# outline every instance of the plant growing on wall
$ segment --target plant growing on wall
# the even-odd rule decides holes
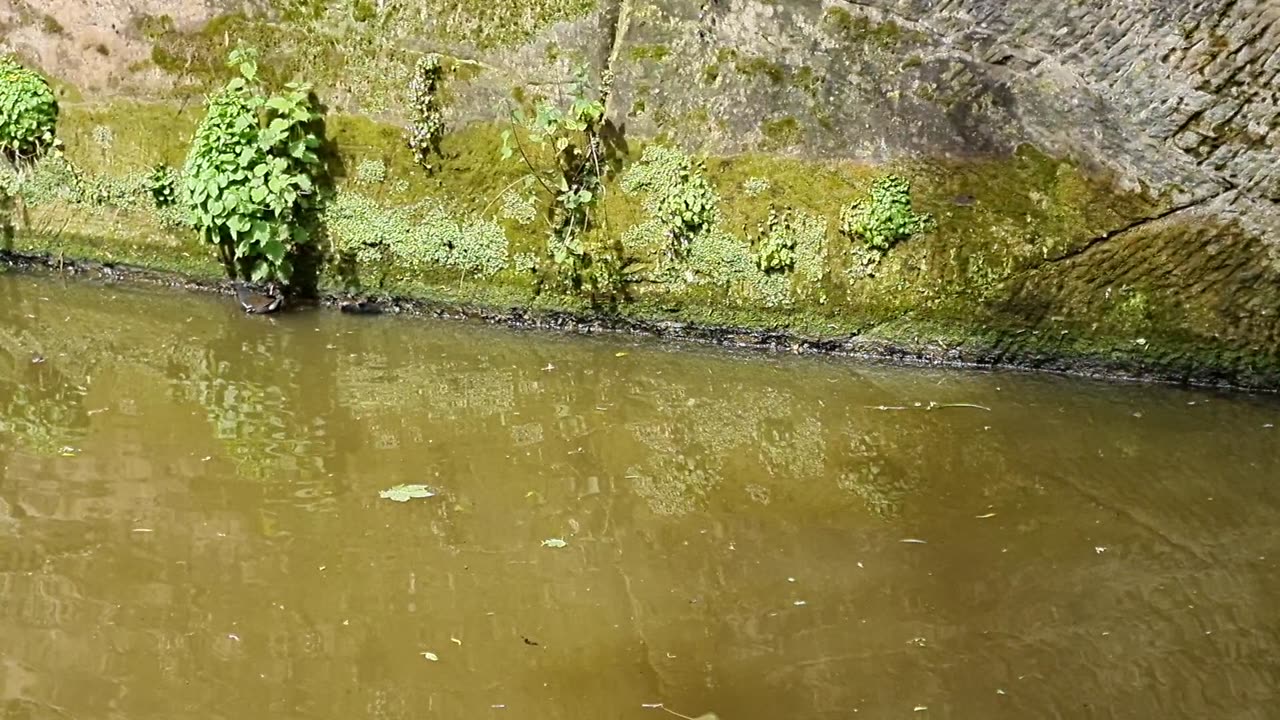
[[[59,110],[54,94],[47,81],[38,74],[20,65],[10,58],[0,58],[0,156],[15,164],[31,160],[55,145],[55,131]]]
[[[852,203],[841,212],[841,232],[851,238],[860,238],[869,249],[882,253],[886,252],[895,244],[916,234],[929,231],[936,225],[929,214],[919,214],[913,211],[910,195],[910,183],[907,179],[894,175],[886,175],[873,181],[869,196]]]
[[[170,166],[159,164],[153,167],[146,180],[147,189],[154,203],[157,208],[167,208],[173,206],[177,201],[177,185],[178,179],[177,174]]]
[[[525,150],[518,135],[509,131],[503,133],[503,158],[510,158],[517,152],[552,199],[548,215],[547,256],[561,280],[571,289],[597,299],[614,299],[621,291],[625,276],[620,250],[614,246],[589,248],[584,237],[596,220],[595,216],[604,192],[603,180],[608,170],[603,138],[605,107],[612,79],[607,72],[597,92],[593,91],[585,68],[580,68],[575,74],[566,108],[546,100],[537,103],[533,117],[526,117],[521,110],[513,115],[535,145],[551,153],[554,159],[551,169],[539,169]]]
[[[757,266],[764,272],[783,272],[791,269],[795,266],[796,248],[796,234],[791,227],[792,221],[790,213],[779,213],[771,204],[767,220],[759,225],[755,247],[755,257]]]
[[[643,192],[646,196],[645,208],[658,224],[665,238],[668,258],[683,258],[694,239],[711,228],[717,220],[718,197],[706,177],[703,161],[691,157],[677,149],[658,145],[651,145],[645,149],[641,162],[629,170],[622,179],[622,188],[629,193]]]
[[[430,159],[432,155],[440,156],[440,145],[444,132],[443,114],[440,93],[444,73],[440,55],[432,53],[419,58],[416,64],[413,79],[410,84],[408,102],[412,119],[407,141],[418,163],[430,172],[432,168]]]
[[[207,114],[197,129],[182,173],[181,196],[195,226],[205,240],[217,247],[229,277],[262,282],[289,281],[296,248],[312,240],[319,197],[317,186],[323,167],[316,151],[321,142],[315,126],[319,118],[307,84],[289,83],[281,95],[267,96],[259,84],[255,52],[238,49],[232,53],[227,63],[240,73],[207,101]]]

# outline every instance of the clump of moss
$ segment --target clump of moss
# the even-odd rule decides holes
[[[844,8],[830,7],[824,14],[823,21],[829,32],[850,43],[886,50],[894,49],[906,41],[919,41],[924,38],[920,32],[907,30],[892,20],[880,23],[876,23],[864,15],[854,15]]]
[[[777,63],[762,57],[753,57],[745,59],[738,59],[734,64],[739,73],[749,77],[765,77],[772,85],[781,85],[785,82],[786,74],[784,67]]]
[[[732,297],[744,302],[770,308],[782,306],[789,301],[790,287],[786,275],[779,273],[768,273],[761,270],[748,244],[721,228],[716,228],[691,245],[685,265],[685,276],[696,282],[707,282],[730,291]]]
[[[409,208],[387,208],[358,193],[339,192],[323,213],[323,221],[337,254],[370,268],[384,268],[390,263],[404,268],[447,267],[482,276],[490,276],[504,269],[508,261],[508,242],[502,228],[491,220],[473,217],[459,221],[445,204],[429,200]]]
[[[110,225],[116,225],[125,214],[134,222],[152,229],[156,227],[168,229],[190,226],[188,214],[174,203],[176,196],[176,173],[167,166],[158,166],[150,174],[130,173],[119,177],[82,170],[60,152],[45,154],[19,176],[10,169],[0,174],[0,195],[20,196],[28,208],[57,212],[65,208],[85,208],[97,211],[112,210],[111,214],[95,213],[111,218]]]
[[[551,25],[583,17],[596,8],[598,0],[511,0],[502,3],[480,2],[473,0],[441,0],[423,8],[423,19],[436,25],[449,38],[470,43],[484,50],[523,43]]]
[[[761,130],[765,140],[765,147],[771,149],[781,149],[794,146],[800,142],[802,134],[800,126],[796,118],[789,116],[767,121],[763,123]]]
[[[387,169],[385,164],[382,160],[376,159],[364,159],[357,166],[354,180],[357,184],[369,186],[378,185],[382,184],[387,178]]]
[[[537,204],[531,193],[532,187],[535,180],[531,175],[524,179],[523,188],[509,187],[502,193],[500,214],[504,219],[511,220],[521,225],[527,225],[533,222],[537,216]]]
[[[747,197],[754,198],[759,196],[769,191],[771,184],[769,180],[762,177],[754,176],[747,179],[742,186],[743,192]]]
[[[636,45],[630,49],[629,55],[632,60],[637,61],[651,60],[656,62],[665,59],[671,52],[669,46],[658,44],[649,44],[645,45]]]
[[[825,79],[817,73],[811,68],[807,66],[802,66],[794,73],[793,80],[793,85],[802,91],[812,98],[816,100]]]
[[[45,14],[41,20],[41,30],[47,34],[60,36],[65,34],[65,30],[61,23],[52,15]]]
[[[640,162],[629,170],[622,178],[622,189],[629,194],[645,194],[645,208],[656,222],[667,242],[668,253],[673,256],[682,255],[694,238],[711,227],[717,218],[719,198],[705,177],[705,168],[702,161],[694,159],[677,149],[659,145],[652,145],[645,149]]]

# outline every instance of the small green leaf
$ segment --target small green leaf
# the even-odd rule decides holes
[[[286,253],[286,249],[283,243],[276,239],[272,239],[265,243],[262,248],[263,254],[267,256],[273,263],[278,264],[283,261]]]

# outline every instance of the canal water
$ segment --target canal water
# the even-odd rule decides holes
[[[229,298],[11,274],[0,277],[0,717],[32,719],[401,718],[596,720],[839,718],[1172,718],[1263,719],[1280,713],[1280,401],[1275,397],[1031,375],[885,367],[838,359],[752,354],[624,337],[570,337],[449,322],[304,311],[270,318],[244,316]],[[398,485],[426,485],[435,496],[397,501],[379,494]]]

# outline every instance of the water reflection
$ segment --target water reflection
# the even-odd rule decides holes
[[[1032,377],[886,369],[800,358],[751,357],[612,339],[579,340],[461,325],[302,313],[271,320],[243,317],[225,300],[11,277],[0,278],[0,632],[0,717],[417,717],[664,718],[644,703],[724,717],[1259,717],[1280,675],[1280,621],[1276,617],[1280,461],[1274,400]],[[441,497],[401,505],[378,499],[377,491],[400,482],[438,485]],[[564,549],[543,548],[545,538],[565,538]]]

